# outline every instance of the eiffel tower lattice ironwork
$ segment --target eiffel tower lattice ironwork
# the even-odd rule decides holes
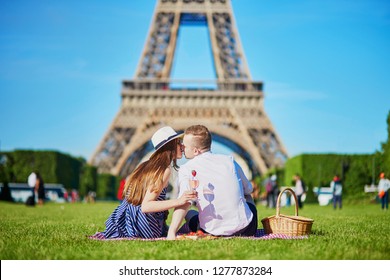
[[[163,125],[169,125],[178,131],[182,131],[187,127],[194,124],[204,124],[211,130],[214,139],[230,147],[246,161],[253,174],[262,174],[272,167],[283,165],[287,157],[287,153],[263,108],[263,99],[262,82],[252,81],[243,51],[234,19],[230,0],[157,0],[154,14],[149,33],[134,79],[122,81],[122,103],[119,111],[89,162],[98,167],[98,171],[124,176],[133,170],[140,161],[152,148],[149,140],[154,132]],[[170,76],[180,26],[193,23],[205,24],[209,31],[213,61],[217,79],[212,85],[198,81],[171,81]],[[196,87],[187,87],[196,83]]]

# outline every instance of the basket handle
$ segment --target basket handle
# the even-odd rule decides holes
[[[276,217],[279,217],[280,213],[280,202],[282,194],[286,191],[289,191],[293,196],[295,200],[295,216],[298,216],[298,203],[296,195],[294,191],[290,188],[287,188],[283,190],[279,193],[277,200],[276,213]]]

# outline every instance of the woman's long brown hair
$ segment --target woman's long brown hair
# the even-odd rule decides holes
[[[140,164],[133,172],[125,184],[123,194],[128,202],[136,206],[141,204],[147,190],[149,189],[153,192],[161,192],[163,185],[163,176],[165,171],[173,161],[173,166],[176,170],[179,168],[177,164],[177,147],[179,139],[174,139],[163,146],[152,155],[150,159]]]

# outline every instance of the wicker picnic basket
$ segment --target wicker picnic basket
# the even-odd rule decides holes
[[[261,220],[265,231],[267,235],[272,233],[277,234],[284,234],[290,236],[296,236],[309,235],[311,231],[312,225],[315,220],[304,217],[298,216],[298,207],[297,198],[294,191],[290,188],[287,188],[281,191],[277,199],[276,211],[276,215],[265,218]],[[282,195],[285,191],[289,191],[293,196],[295,200],[295,216],[291,216],[280,214],[280,201]]]

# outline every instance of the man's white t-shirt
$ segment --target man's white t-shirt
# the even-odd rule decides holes
[[[246,202],[244,195],[250,195],[253,189],[251,184],[244,174],[240,166],[234,160],[231,156],[216,154],[210,152],[206,152],[195,157],[180,167],[178,180],[180,197],[185,190],[190,190],[189,181],[192,177],[192,171],[195,170],[196,174],[195,178],[199,181],[197,206],[199,211],[199,217],[200,227],[207,232],[214,235],[231,235],[244,228],[251,222],[253,215]]]

